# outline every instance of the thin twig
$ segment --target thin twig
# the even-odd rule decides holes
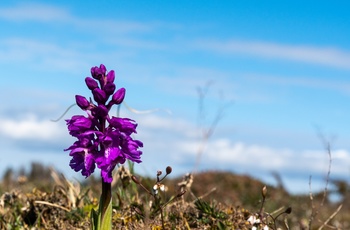
[[[327,140],[320,130],[318,130],[318,135],[324,146],[328,154],[329,158],[329,162],[328,169],[326,177],[326,182],[322,201],[320,205],[321,205],[321,208],[324,204],[325,200],[327,196],[329,182],[330,178],[331,166],[332,162],[331,147],[331,141]],[[334,138],[335,137],[331,138],[334,139]]]
[[[323,194],[322,200],[320,204],[320,207],[324,207],[323,206],[327,197],[329,181],[330,179],[331,166],[332,162],[331,147],[330,141],[325,138],[325,137],[319,129],[318,131],[318,136],[322,142],[322,143],[328,154],[329,158],[329,162],[328,169],[326,177],[326,182]],[[310,197],[312,208],[312,213],[309,220],[309,229],[311,229],[312,222],[318,214],[318,210],[315,211],[315,207],[313,203],[313,198],[311,190],[311,175],[310,178],[310,182],[309,180],[310,190]]]
[[[330,220],[336,216],[341,209],[343,205],[344,204],[340,204],[336,211],[319,227],[318,230],[322,230],[324,226],[326,226]]]
[[[54,207],[59,208],[68,212],[70,212],[70,210],[62,206],[55,204],[50,203],[45,201],[34,201],[34,203],[38,204],[42,204]]]
[[[204,108],[204,100],[209,90],[209,88],[213,83],[213,81],[208,81],[205,86],[206,87],[197,87],[197,91],[199,96],[198,115],[198,122],[199,128],[201,128],[203,133],[201,141],[197,151],[196,157],[196,161],[195,163],[193,172],[197,171],[200,164],[200,161],[208,141],[213,134],[220,120],[222,119],[224,110],[230,105],[231,105],[232,101],[230,101],[223,106],[218,109],[216,113],[214,118],[208,128],[203,127],[204,125],[204,121],[206,120]]]
[[[215,191],[216,191],[216,187],[212,188],[211,190],[204,194],[199,197],[198,198],[198,199],[202,199],[210,194]]]
[[[286,208],[283,206],[279,208],[278,209],[271,212],[270,215],[273,215],[280,212],[284,209]]]
[[[315,207],[313,201],[312,186],[311,187],[312,181],[312,177],[310,174],[309,181],[309,195],[311,203],[311,206],[312,212],[309,219],[309,229],[311,229],[312,223],[314,219],[318,212],[316,210],[315,212]]]
[[[327,150],[329,158],[329,165],[327,174],[326,179],[326,183],[324,191],[323,198],[321,203],[321,207],[323,206],[327,195],[329,182],[331,169],[332,160],[331,151],[330,143],[329,142],[325,143],[327,144]]]

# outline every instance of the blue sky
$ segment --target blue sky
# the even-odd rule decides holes
[[[288,3],[277,1],[176,1],[102,1],[97,4],[93,1],[9,1],[0,3],[0,68],[2,105],[0,109],[0,143],[2,147],[0,158],[0,168],[27,166],[32,161],[39,161],[54,166],[68,175],[79,178],[78,174],[69,169],[69,155],[61,150],[72,144],[73,139],[68,135],[64,120],[54,123],[49,120],[59,117],[74,100],[74,94],[90,95],[84,84],[84,78],[89,75],[90,67],[104,63],[108,69],[116,71],[117,87],[127,88],[126,103],[138,110],[160,109],[156,112],[145,114],[134,114],[123,107],[121,115],[133,118],[139,123],[137,138],[144,142],[143,163],[135,167],[140,174],[152,174],[168,165],[172,166],[177,176],[193,170],[201,138],[201,128],[209,127],[219,108],[229,104],[207,144],[199,165],[199,171],[217,169],[252,175],[269,183],[275,183],[270,172],[278,172],[289,190],[293,192],[309,192],[309,175],[313,176],[315,189],[324,187],[322,179],[326,175],[329,161],[328,156],[317,133],[321,132],[332,143],[332,166],[331,177],[349,181],[350,169],[350,134],[348,122],[350,115],[350,26],[349,5],[346,1],[329,4],[325,1],[295,1]],[[199,121],[198,111],[199,97],[196,89],[205,87],[211,81],[204,102],[205,120]],[[81,111],[75,108],[68,112],[65,119]]]

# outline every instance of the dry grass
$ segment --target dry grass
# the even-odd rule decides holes
[[[119,170],[116,174],[115,182],[113,186],[113,229],[251,229],[255,226],[259,229],[266,225],[271,229],[311,229],[335,229],[350,229],[350,217],[347,184],[337,182],[341,198],[341,203],[330,203],[323,193],[312,194],[312,204],[309,195],[301,196],[292,196],[283,189],[270,186],[265,191],[263,183],[247,176],[236,175],[228,172],[204,172],[182,178],[171,179],[167,178],[161,182],[166,188],[164,192],[159,192],[156,197],[152,192],[153,185],[157,182],[156,178],[143,178],[138,176],[138,184],[134,183],[128,170]],[[15,174],[4,176],[0,189],[1,195],[0,204],[0,229],[90,229],[89,213],[92,208],[97,208],[98,203],[100,182],[93,178],[89,179],[84,183],[72,183],[54,171],[38,165],[32,165],[32,172],[13,179]],[[311,220],[312,213],[317,211],[317,215]],[[145,192],[140,183],[151,192]],[[322,206],[320,205],[323,199],[325,200]]]

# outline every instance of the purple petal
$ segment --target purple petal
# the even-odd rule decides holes
[[[86,170],[89,174],[89,175],[94,172],[95,166],[95,162],[94,158],[92,154],[86,154],[84,162],[84,165]],[[84,173],[83,171],[82,173]]]
[[[74,115],[70,120],[66,120],[66,122],[68,126],[69,133],[73,136],[75,136],[88,130],[92,128],[92,122],[90,119],[80,115]]]
[[[112,118],[108,120],[108,121],[112,127],[120,131],[126,133],[124,134],[131,135],[132,133],[136,133],[136,129],[137,125],[134,120],[133,120],[126,118],[112,117]]]

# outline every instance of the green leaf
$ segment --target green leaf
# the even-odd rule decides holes
[[[99,230],[111,230],[112,228],[112,201],[110,201],[107,208],[104,216],[102,220],[101,221],[99,226],[100,226]],[[101,212],[99,215],[99,220],[101,217]]]
[[[97,215],[96,211],[92,208],[90,213],[90,217],[91,221],[92,230],[96,230],[100,229],[98,227],[98,223],[99,215]]]
[[[96,212],[92,207],[90,215],[92,230],[111,230],[112,228],[112,201],[110,201],[108,205],[104,216],[102,220],[101,203],[102,203],[100,199],[100,206],[98,212]]]

